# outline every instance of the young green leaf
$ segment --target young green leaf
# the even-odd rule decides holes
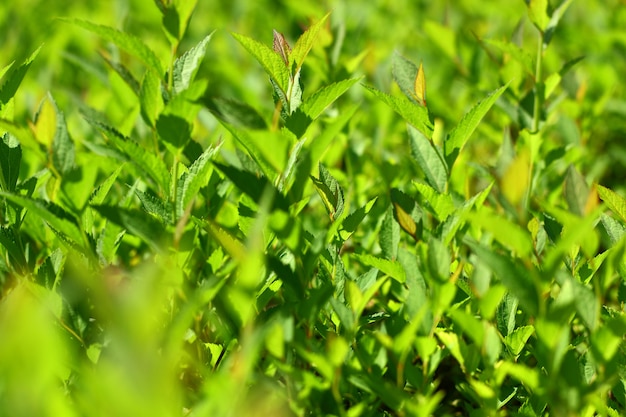
[[[414,181],[413,183],[417,189],[432,209],[434,213],[440,221],[445,221],[455,210],[454,203],[450,195],[439,193],[434,189],[428,185]]]
[[[605,187],[598,184],[596,186],[598,193],[599,197],[603,200],[612,211],[619,216],[622,222],[626,223],[626,199],[625,199],[610,189]]]
[[[539,295],[530,271],[524,270],[510,259],[470,240],[466,238],[465,242],[472,250],[501,280],[504,285],[518,298],[520,302],[529,313],[533,315],[537,313],[539,308]]]
[[[151,177],[164,192],[169,192],[170,176],[167,167],[161,158],[153,153],[148,151],[132,140],[124,136],[119,132],[113,128],[93,120],[87,120],[102,132],[119,150],[123,152],[127,159],[135,164]]]
[[[406,120],[410,124],[412,125],[428,138],[432,138],[434,127],[430,119],[429,113],[427,108],[418,104],[414,103],[405,97],[395,97],[368,86],[363,86],[368,90]]]
[[[19,176],[20,165],[22,158],[22,150],[20,144],[15,137],[8,133],[5,133],[0,140],[0,190],[12,192],[15,190]]]
[[[321,29],[331,13],[328,13],[306,30],[296,42],[293,49],[289,55],[289,68],[291,69],[295,62],[296,67],[294,72],[297,73],[302,66],[305,58],[311,49]]]
[[[37,56],[42,46],[39,46],[19,67],[12,69],[14,68],[7,69],[8,75],[4,81],[0,90],[0,117],[10,119],[12,118],[7,116],[4,111],[6,105],[14,96],[31,64]]]
[[[175,60],[173,71],[173,90],[174,94],[178,94],[189,87],[195,78],[197,72],[206,52],[207,45],[213,34],[212,32],[196,45],[187,51],[180,57]]]
[[[418,68],[413,62],[406,58],[396,51],[395,51],[392,58],[392,77],[406,97],[417,104],[417,98],[415,94],[415,81],[417,78],[418,72]]]
[[[284,94],[286,94],[289,90],[289,85],[291,77],[290,71],[281,58],[274,50],[267,46],[250,38],[240,34],[232,33],[232,36],[258,61]]]
[[[154,71],[158,74],[163,74],[164,72],[160,61],[152,50],[140,39],[131,34],[117,30],[108,26],[98,25],[85,20],[77,19],[70,20],[66,19],[61,19],[67,22],[87,30],[116,45],[140,60],[150,69]]]
[[[377,196],[369,201],[363,206],[353,212],[345,218],[342,222],[342,228],[340,231],[341,236],[344,241],[348,239],[356,230],[359,225],[365,217],[369,212],[377,200]]]
[[[164,103],[161,88],[161,81],[157,73],[151,70],[147,70],[141,83],[139,91],[139,97],[141,113],[142,118],[149,126],[155,128],[157,120],[164,107]]]
[[[74,168],[75,158],[75,148],[67,130],[64,114],[59,110],[57,105],[51,95],[47,96],[54,108],[56,115],[56,127],[52,147],[52,163],[59,174],[64,175],[69,173]]]
[[[219,150],[223,142],[221,142],[216,146],[207,148],[200,157],[193,162],[188,171],[182,175],[178,182],[176,216],[180,218],[201,189],[208,183],[212,170],[212,166],[210,162],[214,156]]]
[[[518,256],[523,259],[527,258],[532,254],[533,248],[533,243],[529,232],[518,225],[499,215],[486,207],[483,207],[476,212],[470,215],[471,222],[476,225],[492,234],[496,240],[506,247],[513,251]]]
[[[568,169],[564,187],[565,198],[571,212],[580,216],[584,216],[586,213],[586,208],[589,197],[590,190],[586,183],[584,178],[574,166],[570,165]]]
[[[115,206],[105,205],[95,205],[91,207],[105,218],[113,223],[122,227],[132,234],[140,238],[150,246],[155,252],[160,252],[163,246],[166,234],[164,227],[156,220],[150,216],[146,216],[144,212],[136,209],[129,209]]]
[[[528,13],[531,21],[543,34],[549,22],[548,7],[548,0],[530,0],[527,2],[528,8]]]
[[[163,224],[167,225],[172,223],[171,212],[168,202],[163,200],[149,191],[144,192],[138,189],[133,190],[141,202],[143,209],[148,213],[155,217]]]
[[[514,330],[505,336],[504,341],[512,355],[517,356],[519,355],[525,346],[527,341],[534,332],[534,327],[529,325],[520,327]]]
[[[426,176],[429,183],[438,193],[445,193],[448,179],[448,169],[439,149],[427,138],[418,130],[408,124],[408,130],[410,141],[411,154],[418,164]]]
[[[359,77],[340,81],[321,88],[308,98],[304,102],[301,107],[302,111],[313,120],[316,120],[322,113],[322,112],[342,95],[353,85],[363,78]]]
[[[319,172],[320,178],[318,179],[311,176],[314,186],[321,198],[329,214],[332,221],[340,218],[343,212],[344,206],[344,195],[343,190],[337,181],[320,162],[319,167]]]
[[[398,282],[403,283],[406,281],[406,275],[404,269],[401,264],[397,261],[393,261],[377,257],[367,254],[355,254],[354,257],[360,262],[364,264],[377,269],[389,276]]]
[[[485,115],[508,86],[508,82],[507,84],[495,90],[482,100],[477,103],[469,112],[464,115],[462,119],[457,125],[449,134],[447,138],[444,142],[444,148],[445,160],[449,168],[452,167],[459,153],[466,143]]]
[[[154,0],[163,15],[162,20],[163,29],[172,44],[177,44],[183,37],[186,31],[189,21],[198,1],[196,0],[172,1]]]

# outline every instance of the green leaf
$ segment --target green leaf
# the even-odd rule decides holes
[[[441,282],[447,282],[450,278],[450,268],[451,260],[448,248],[439,240],[432,236],[428,241],[428,266],[431,276],[435,279]]]
[[[301,107],[302,111],[313,120],[317,119],[322,114],[324,110],[334,102],[357,82],[361,80],[364,77],[358,77],[337,82],[323,87],[318,90],[308,98],[304,102]]]
[[[127,159],[132,162],[149,175],[164,192],[169,193],[170,177],[167,167],[161,158],[157,155],[140,146],[139,144],[124,136],[119,132],[113,128],[93,120],[87,120],[93,125],[99,129],[119,150],[123,152]]]
[[[164,107],[164,103],[161,88],[161,81],[157,73],[151,70],[147,70],[141,83],[139,94],[140,107],[143,120],[150,126],[154,128],[157,120]]]
[[[247,250],[244,244],[239,240],[233,236],[226,230],[216,223],[215,223],[209,219],[199,222],[204,226],[214,239],[216,239],[222,248],[236,261],[243,261],[247,256]]]
[[[273,182],[275,181],[278,175],[284,171],[287,163],[291,144],[289,138],[282,132],[277,132],[265,130],[260,130],[240,129],[228,124],[223,124],[239,143],[246,149],[248,153],[257,164],[265,176]]]
[[[90,197],[89,201],[91,205],[101,205],[104,201],[111,188],[115,182],[124,165],[120,165],[104,182],[93,191]]]
[[[353,212],[345,218],[342,222],[342,229],[340,232],[341,236],[344,241],[348,239],[356,230],[359,225],[365,217],[369,212],[376,201],[377,201],[378,196],[369,201],[363,206]]]
[[[504,339],[505,343],[512,355],[517,356],[520,354],[527,342],[530,337],[534,332],[534,327],[529,325],[520,327],[507,334]]]
[[[23,249],[19,246],[18,240],[13,229],[14,228],[9,228],[0,226],[0,245],[4,246],[8,254],[15,263],[21,268],[27,268],[27,263]]]
[[[384,258],[391,260],[396,260],[398,253],[398,247],[400,240],[400,227],[398,222],[394,220],[392,207],[390,206],[386,212],[383,221],[379,235],[379,244]]]
[[[359,262],[377,269],[399,282],[403,284],[406,280],[405,272],[402,266],[399,262],[386,259],[380,258],[367,254],[355,254],[354,256]]]
[[[415,80],[418,73],[418,69],[416,65],[396,51],[395,51],[392,58],[392,77],[406,97],[416,104],[418,104],[415,93]]]
[[[425,184],[413,181],[413,183],[417,189],[434,211],[434,213],[440,221],[444,221],[455,211],[455,207],[451,197],[448,195],[439,193],[431,187]]]
[[[449,134],[447,138],[444,142],[444,150],[445,160],[448,167],[452,167],[459,153],[467,142],[472,134],[486,114],[500,96],[508,86],[508,82],[507,84],[495,90],[482,100],[477,103],[469,112],[464,115],[462,119],[457,125]]]
[[[143,209],[148,213],[156,217],[162,224],[172,224],[171,209],[168,203],[149,191],[144,192],[137,189],[133,190],[141,202]]]
[[[390,196],[393,207],[393,212],[395,220],[396,220],[401,228],[416,240],[417,240],[421,237],[422,229],[422,212],[420,208],[413,198],[404,193],[400,189],[393,188],[390,192]]]
[[[162,21],[163,27],[167,36],[172,44],[175,44],[182,39],[186,31],[189,21],[198,1],[196,0],[180,0],[168,1],[166,6],[162,0],[156,0],[155,2],[163,14]]]
[[[16,138],[8,133],[4,133],[0,141],[0,189],[11,192],[15,190],[19,176],[20,167],[22,156],[22,150],[20,144]]]
[[[626,199],[625,199],[610,189],[605,187],[598,184],[596,187],[599,196],[615,214],[619,216],[622,222],[626,223]]]
[[[543,33],[545,30],[549,22],[548,9],[548,0],[529,0],[527,1],[529,17],[532,23]]]
[[[560,20],[569,6],[570,6],[573,0],[565,0],[553,11],[549,21],[545,29],[543,39],[544,48],[549,44],[552,38]]]
[[[213,165],[219,169],[236,187],[250,197],[256,202],[260,202],[266,189],[273,193],[273,209],[278,208],[288,213],[289,203],[282,193],[281,193],[268,181],[266,177],[258,177],[250,172],[241,170],[234,167],[225,165],[213,161]]]
[[[320,162],[319,167],[319,172],[320,178],[318,179],[311,176],[314,186],[321,198],[329,214],[332,221],[340,218],[344,208],[344,195],[343,190],[337,181]]]
[[[601,216],[601,221],[606,231],[609,236],[611,244],[614,245],[618,243],[623,237],[626,233],[626,226],[625,226],[617,220],[603,213]]]
[[[418,164],[426,176],[429,183],[438,193],[445,193],[448,177],[448,169],[439,149],[427,138],[418,130],[408,124],[408,130],[410,141],[411,154]]]
[[[24,208],[33,215],[39,217],[57,231],[64,235],[78,245],[82,246],[83,240],[83,236],[75,219],[53,204],[2,191],[0,191],[1,196]]]
[[[586,207],[590,191],[583,177],[574,166],[570,165],[568,169],[565,181],[564,190],[565,198],[571,212],[580,216],[584,216],[586,213]]]
[[[48,98],[53,105],[56,115],[56,128],[52,145],[52,162],[58,173],[62,175],[68,174],[74,167],[75,159],[75,148],[67,130],[64,114],[58,108],[56,103],[49,93]]]
[[[84,20],[78,19],[69,20],[67,19],[61,19],[64,21],[75,25],[91,32],[110,42],[111,42],[140,60],[150,69],[154,71],[158,74],[164,74],[161,62],[154,53],[143,41],[131,34],[123,32],[107,26],[99,25]]]
[[[305,58],[308,54],[312,47],[320,31],[330,14],[329,12],[314,24],[307,29],[299,38],[296,42],[293,49],[289,55],[289,68],[291,69],[294,63],[296,64],[295,70],[296,74],[302,66]]]
[[[42,47],[40,46],[17,68],[11,68],[7,69],[8,74],[0,89],[0,117],[5,118],[6,116],[3,110],[6,105],[14,96],[26,73]]]
[[[510,292],[518,298],[520,303],[526,308],[529,314],[533,315],[537,313],[539,306],[539,295],[530,271],[522,269],[509,258],[504,256],[467,239],[464,241],[472,250],[500,279]]]
[[[289,85],[291,77],[290,71],[283,61],[279,54],[278,54],[268,46],[243,35],[232,33],[232,35],[264,68],[268,75],[274,80],[284,95],[289,91]]]
[[[207,45],[214,32],[212,32],[192,48],[187,51],[180,57],[175,60],[173,71],[173,90],[174,94],[178,94],[189,87],[191,83],[194,79],[206,52]]]
[[[178,182],[176,215],[179,219],[186,210],[188,205],[193,201],[201,188],[207,185],[212,171],[212,165],[209,163],[222,146],[222,141],[217,146],[207,148],[200,157],[193,162],[188,171],[182,175]]]
[[[257,129],[264,129],[268,127],[266,122],[256,109],[246,103],[240,102],[232,99],[220,97],[203,98],[203,103],[217,118],[226,123],[234,126],[238,128]]]
[[[95,205],[91,207],[105,218],[110,221],[122,227],[132,234],[138,237],[152,248],[155,252],[160,252],[163,246],[165,238],[165,231],[162,225],[150,216],[146,216],[144,212],[136,209],[128,209],[120,207],[107,205]]]
[[[429,113],[426,107],[414,103],[404,96],[400,97],[395,97],[368,86],[364,85],[364,87],[375,95],[379,99],[387,105],[428,138],[432,138],[434,127],[430,119]]]
[[[503,245],[511,250],[518,256],[523,259],[529,258],[533,251],[533,242],[529,231],[522,228],[518,225],[499,215],[487,207],[483,206],[482,208],[471,214],[469,217],[472,223],[493,235],[495,239]]]

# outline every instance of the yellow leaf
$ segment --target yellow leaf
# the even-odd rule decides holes
[[[517,156],[509,166],[501,181],[501,188],[504,195],[512,205],[516,205],[521,202],[527,190],[530,178],[530,159],[528,153],[524,152]]]
[[[425,76],[422,63],[421,62],[416,76],[414,85],[415,95],[417,100],[419,104],[425,107],[426,105],[426,93]]]
[[[51,147],[56,131],[56,126],[57,118],[55,106],[47,96],[42,103],[37,116],[35,124],[35,136],[38,142],[39,142],[47,147]]]

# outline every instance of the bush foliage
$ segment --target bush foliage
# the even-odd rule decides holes
[[[0,414],[15,416],[427,416],[432,415],[511,416],[618,416],[626,409],[626,284],[626,190],[623,184],[626,103],[623,84],[626,12],[623,2],[518,1],[504,7],[496,2],[298,2],[287,5],[269,2],[126,1],[76,4],[69,12],[62,3],[32,0],[32,10],[13,0],[0,13],[4,33],[0,100]]]

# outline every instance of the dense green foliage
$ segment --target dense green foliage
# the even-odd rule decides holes
[[[427,416],[431,415],[512,416],[618,416],[626,411],[626,233],[625,140],[626,6],[623,1],[581,1],[453,2],[395,1],[201,2],[180,0],[79,2],[69,11],[62,2],[8,1],[0,11],[3,39],[0,78],[0,416]]]

